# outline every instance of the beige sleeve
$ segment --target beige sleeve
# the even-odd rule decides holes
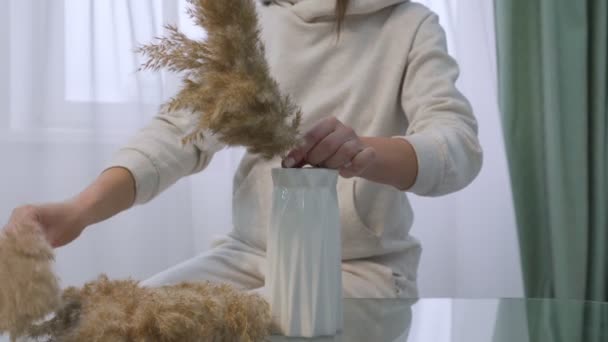
[[[456,81],[459,76],[459,68],[455,60],[448,54],[445,34],[435,14],[431,14],[421,23],[409,54],[402,92],[402,104],[410,125],[405,137],[413,146],[416,153],[419,167],[417,180],[410,191],[423,196],[438,196],[454,192],[467,186],[477,175],[481,168],[483,156],[477,134],[477,122],[469,102],[456,87]]]
[[[145,127],[141,130],[123,147],[114,154],[107,168],[116,167],[122,167],[128,169],[135,178],[136,188],[136,195],[135,204],[141,204],[146,203],[183,177],[196,173],[204,169],[210,162],[214,153],[219,149],[216,145],[206,143],[190,144],[182,144],[181,140],[188,129],[190,120],[184,115],[164,114],[157,116]]]

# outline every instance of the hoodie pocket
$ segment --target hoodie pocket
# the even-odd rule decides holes
[[[340,211],[342,230],[342,239],[344,242],[356,240],[362,240],[377,239],[378,235],[371,228],[366,225],[359,212],[356,196],[357,179],[341,179],[338,183],[338,188]]]
[[[392,187],[363,179],[357,178],[355,179],[342,180],[342,184],[338,184],[341,213],[342,235],[345,258],[360,258],[386,252],[386,248],[391,248],[396,242],[408,239],[408,232],[413,220],[413,212],[404,193]]]
[[[361,178],[358,178],[350,181],[348,193],[345,199],[345,211],[351,211],[357,226],[364,228],[367,234],[380,238],[393,238],[402,239],[407,237],[407,228],[411,226],[413,219],[413,213],[410,205],[404,193],[390,186],[369,181]]]

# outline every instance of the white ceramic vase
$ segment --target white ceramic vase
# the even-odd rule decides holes
[[[340,221],[336,187],[338,174],[334,170],[309,169],[272,169],[272,176],[274,185],[272,218],[268,233],[267,252],[268,267],[266,278],[266,287],[275,326],[285,336],[302,337],[331,336],[341,331],[343,324]]]

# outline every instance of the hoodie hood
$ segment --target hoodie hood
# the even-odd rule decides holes
[[[286,7],[290,7],[295,14],[303,20],[308,22],[323,18],[333,18],[335,15],[335,1],[331,0],[275,0],[271,1],[267,0],[262,0],[263,3],[275,3]],[[368,14],[379,11],[388,7],[410,1],[408,0],[350,0],[346,15],[361,15]]]

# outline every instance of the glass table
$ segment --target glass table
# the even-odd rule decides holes
[[[375,299],[344,299],[344,331],[337,336],[315,338],[311,339],[274,336],[269,339],[273,342],[292,341],[409,342],[578,342],[608,342],[608,303],[573,301],[568,300],[514,299],[487,300],[469,299],[429,299],[407,300]]]

